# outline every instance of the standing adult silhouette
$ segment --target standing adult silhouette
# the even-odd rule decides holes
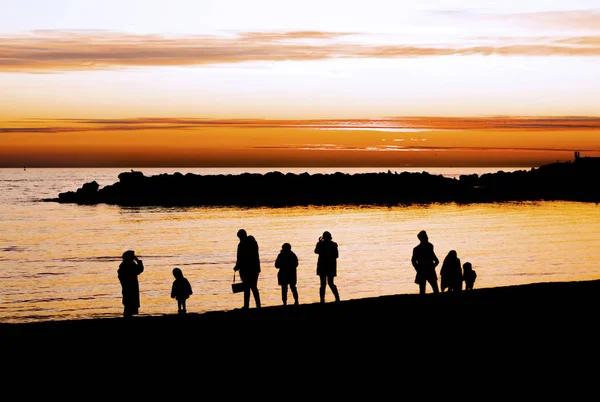
[[[435,269],[439,264],[439,260],[434,251],[434,247],[428,240],[428,236],[425,230],[419,232],[417,236],[420,242],[413,250],[411,262],[416,271],[415,283],[419,284],[419,294],[426,294],[426,284],[429,283],[432,289],[433,293],[439,293],[439,290],[437,282],[437,275]]]
[[[334,279],[337,275],[337,259],[339,255],[338,250],[338,244],[332,240],[331,232],[325,231],[317,243],[314,252],[318,255],[317,268],[316,272],[320,279],[320,302],[324,304],[325,300],[326,285],[328,285],[334,295],[336,303],[340,301],[340,299],[337,287],[334,282]]]
[[[462,280],[463,282],[461,262],[457,255],[456,250],[450,250],[444,259],[440,272],[441,292],[444,293],[447,288],[449,292],[456,292],[462,290]]]
[[[244,286],[244,303],[243,308],[248,310],[250,299],[250,292],[252,292],[255,301],[256,309],[261,307],[259,290],[257,286],[259,275],[261,271],[260,267],[259,248],[256,239],[252,236],[247,234],[246,229],[239,229],[237,233],[238,240],[236,264],[233,271],[239,271],[240,278]]]
[[[294,306],[299,304],[297,288],[296,289],[297,277],[297,268],[299,264],[297,256],[293,251],[290,243],[284,243],[279,254],[278,254],[274,266],[279,269],[277,276],[279,285],[281,286],[281,294],[283,305],[287,305],[287,301],[288,285],[292,293],[294,300]]]
[[[139,286],[138,277],[144,270],[143,262],[136,257],[134,250],[127,250],[122,255],[122,260],[117,271],[122,290],[122,303],[124,307],[123,316],[127,318],[138,314],[140,303]]]

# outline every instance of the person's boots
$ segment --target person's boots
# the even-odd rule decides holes
[[[325,288],[320,288],[320,303],[325,303]]]

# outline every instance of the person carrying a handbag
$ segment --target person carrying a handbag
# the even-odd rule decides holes
[[[233,270],[239,272],[240,279],[244,285],[244,302],[243,309],[248,309],[250,301],[250,292],[252,292],[257,309],[261,307],[260,296],[257,284],[260,272],[261,272],[260,266],[259,249],[257,242],[254,236],[248,235],[245,229],[240,229],[237,233],[238,240],[236,264]]]

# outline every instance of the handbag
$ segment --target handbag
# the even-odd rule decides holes
[[[232,286],[232,289],[233,293],[238,293],[243,292],[245,287],[243,283],[244,282],[235,282],[235,272],[234,270],[233,282],[231,286]]]

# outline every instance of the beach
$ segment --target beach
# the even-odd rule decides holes
[[[478,289],[453,293],[432,294],[429,288],[426,295],[402,294],[332,302],[256,308],[242,309],[201,313],[171,314],[125,318],[66,320],[12,324],[0,324],[0,333],[4,338],[27,337],[74,337],[79,338],[139,336],[145,339],[176,336],[196,338],[212,337],[211,341],[228,340],[228,335],[237,337],[241,328],[252,328],[247,334],[266,346],[271,344],[277,332],[287,331],[285,337],[299,339],[308,333],[346,330],[346,337],[359,332],[364,339],[379,337],[396,330],[401,321],[402,331],[412,337],[448,331],[455,337],[479,338],[483,336],[498,336],[515,332],[528,336],[541,335],[546,338],[551,334],[569,336],[586,332],[596,326],[597,309],[600,301],[600,280],[568,282],[553,282]]]
[[[239,310],[137,317],[54,321],[0,325],[0,334],[5,348],[4,361],[15,375],[25,372],[38,383],[46,383],[49,387],[66,380],[71,384],[101,387],[101,392],[126,392],[148,397],[172,388],[174,383],[187,394],[196,392],[198,382],[203,391],[248,396],[248,387],[256,387],[258,392],[291,392],[297,395],[317,393],[347,398],[363,393],[382,399],[394,391],[409,395],[419,389],[441,392],[452,383],[473,392],[555,394],[557,388],[583,392],[587,385],[580,383],[595,372],[588,367],[600,356],[597,344],[597,314],[600,280],[576,282],[544,283],[480,289],[454,294],[403,294],[326,303],[318,303]],[[34,392],[49,392],[35,387]]]

